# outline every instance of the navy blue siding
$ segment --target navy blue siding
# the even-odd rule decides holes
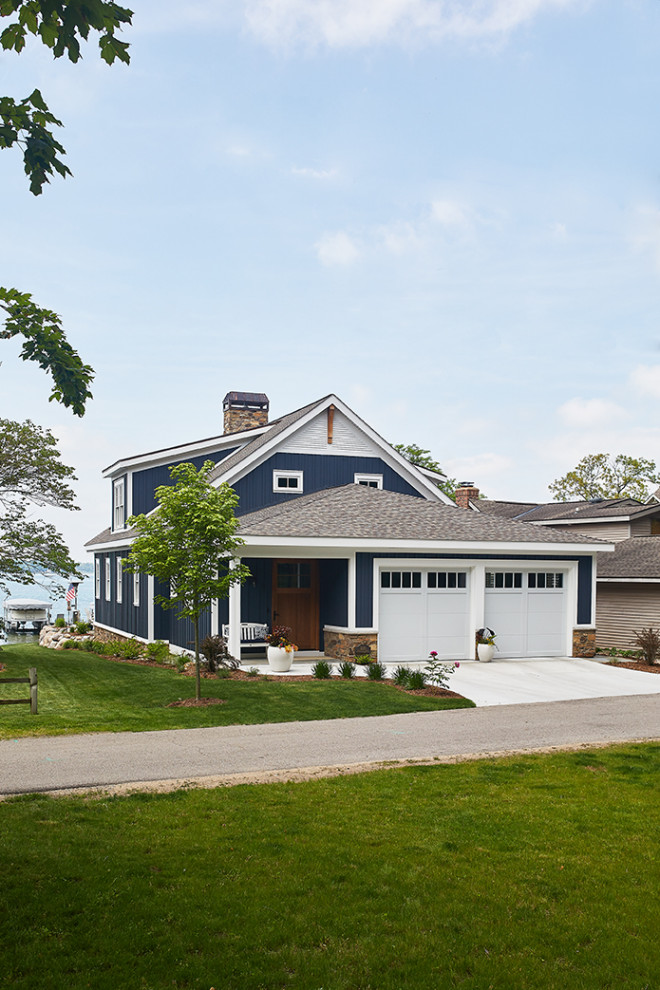
[[[190,651],[194,651],[194,625],[192,619],[185,617],[180,617],[180,610],[178,608],[169,610],[170,620],[170,634],[169,639],[171,643]],[[199,643],[211,632],[211,622],[210,607],[199,616]]]
[[[137,515],[149,513],[156,506],[155,491],[158,486],[171,484],[170,467],[180,463],[192,463],[198,471],[208,459],[217,463],[232,453],[237,448],[233,448],[217,453],[213,453],[187,459],[183,461],[176,461],[169,465],[163,465],[133,472],[133,494],[132,498],[133,514]]]
[[[298,496],[273,491],[273,470],[303,470],[303,495],[354,482],[355,473],[382,474],[384,489],[414,496],[422,497],[408,482],[379,458],[287,453],[277,453],[232,486],[239,495],[238,515],[290,500]]]
[[[373,626],[373,559],[379,557],[413,559],[444,559],[479,560],[500,562],[513,561],[530,562],[529,556],[511,554],[503,555],[461,554],[357,553],[356,558],[356,627],[369,628]],[[572,620],[585,625],[593,624],[596,618],[591,615],[593,573],[592,572],[592,558],[562,555],[548,555],[538,559],[546,561],[578,561],[578,593],[577,616]]]
[[[243,584],[241,590],[241,622],[265,623],[271,626],[272,590],[272,560],[268,558],[246,558],[242,561],[250,568],[251,576]]]
[[[147,586],[147,575],[140,575],[140,606],[133,605],[133,574],[125,570],[122,574],[122,603],[117,602],[117,586],[116,561],[118,557],[126,558],[126,551],[116,551],[108,554],[97,554],[101,567],[100,598],[96,598],[94,603],[95,621],[111,627],[127,635],[134,635],[146,639],[148,635]],[[110,557],[110,601],[106,601],[105,574],[105,560]]]
[[[325,625],[338,626],[348,626],[348,561],[344,559],[331,559],[319,560],[320,625],[320,642],[323,642],[322,632]]]

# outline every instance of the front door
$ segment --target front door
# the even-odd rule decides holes
[[[292,641],[301,650],[319,650],[319,601],[317,560],[273,560],[272,603],[273,626],[279,625],[290,627]]]

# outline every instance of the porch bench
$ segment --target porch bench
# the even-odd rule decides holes
[[[240,640],[241,652],[245,649],[253,649],[266,651],[267,644],[268,624],[242,622],[240,625]],[[222,624],[222,636],[228,643],[229,635],[229,624]]]

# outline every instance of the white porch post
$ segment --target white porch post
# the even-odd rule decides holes
[[[241,631],[240,627],[241,615],[241,586],[238,582],[230,585],[229,596],[229,626],[228,649],[230,654],[240,661],[240,647]],[[230,569],[234,569],[236,563],[230,563]]]
[[[155,635],[155,617],[154,612],[155,608],[154,597],[154,577],[148,574],[147,581],[147,637],[149,642],[153,642]]]
[[[211,636],[219,636],[219,604],[217,598],[213,598],[211,602],[210,611],[210,616]],[[217,578],[219,572],[215,571],[215,577]]]

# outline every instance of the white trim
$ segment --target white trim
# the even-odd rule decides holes
[[[113,491],[112,506],[113,510],[112,527],[112,532],[117,532],[126,528],[125,522],[126,518],[126,478],[123,476],[113,481]],[[121,506],[121,521],[118,523],[118,510]],[[118,493],[121,493],[121,503],[118,502]]]
[[[155,635],[155,605],[154,601],[155,587],[155,580],[153,575],[148,575],[147,580],[147,622],[148,628],[147,632],[149,641],[154,641]]]
[[[118,604],[123,604],[123,558],[119,556],[115,558],[116,593],[115,599]]]
[[[596,583],[629,583],[660,584],[660,578],[630,577],[596,577]]]
[[[101,557],[95,557],[94,562],[95,593],[95,600],[101,600]]]
[[[114,462],[102,471],[102,477],[108,477],[129,470],[142,470],[165,463],[170,463],[174,460],[184,460],[193,456],[200,456],[215,451],[219,452],[228,447],[232,449],[244,446],[251,440],[268,430],[274,423],[261,427],[232,434],[222,434],[218,436],[145,453],[120,459]]]
[[[241,586],[240,582],[233,582],[229,588],[228,615],[229,633],[227,647],[230,654],[240,662],[241,656],[241,641],[240,637],[241,633],[240,625],[241,619]],[[233,559],[229,563],[230,570],[237,566],[237,561]]]
[[[125,519],[128,519],[133,513],[132,507],[133,501],[133,476],[132,472],[128,472],[126,476],[125,505]]]
[[[263,549],[263,556],[268,556],[267,548],[288,548],[291,556],[302,555],[305,549],[324,548],[330,550],[343,548],[350,551],[363,550],[394,553],[406,550],[427,553],[464,553],[493,554],[499,557],[506,554],[540,554],[544,556],[560,554],[591,555],[595,552],[614,552],[615,544],[601,544],[596,549],[593,542],[577,543],[513,543],[490,541],[464,541],[395,539],[385,542],[381,539],[334,537],[310,537],[290,536],[282,537],[242,534],[238,531],[246,547]],[[259,555],[251,550],[249,554],[245,551],[242,556]]]
[[[298,495],[303,493],[303,470],[294,470],[274,469],[272,473],[272,492],[280,494],[293,494]],[[295,479],[297,483],[295,487],[285,486],[278,486],[279,479]]]
[[[104,592],[104,598],[106,602],[111,602],[111,560],[109,555],[105,555],[105,560],[104,577],[105,581]]]
[[[134,607],[139,607],[141,598],[140,591],[140,572],[137,570],[132,572],[132,602]]]
[[[367,473],[354,473],[354,483],[368,487],[374,487],[381,490],[383,489],[383,474]],[[376,485],[370,484],[375,481]]]
[[[325,631],[341,633],[362,634],[375,634],[379,631],[373,627],[342,626],[328,625],[324,625],[323,629]]]

